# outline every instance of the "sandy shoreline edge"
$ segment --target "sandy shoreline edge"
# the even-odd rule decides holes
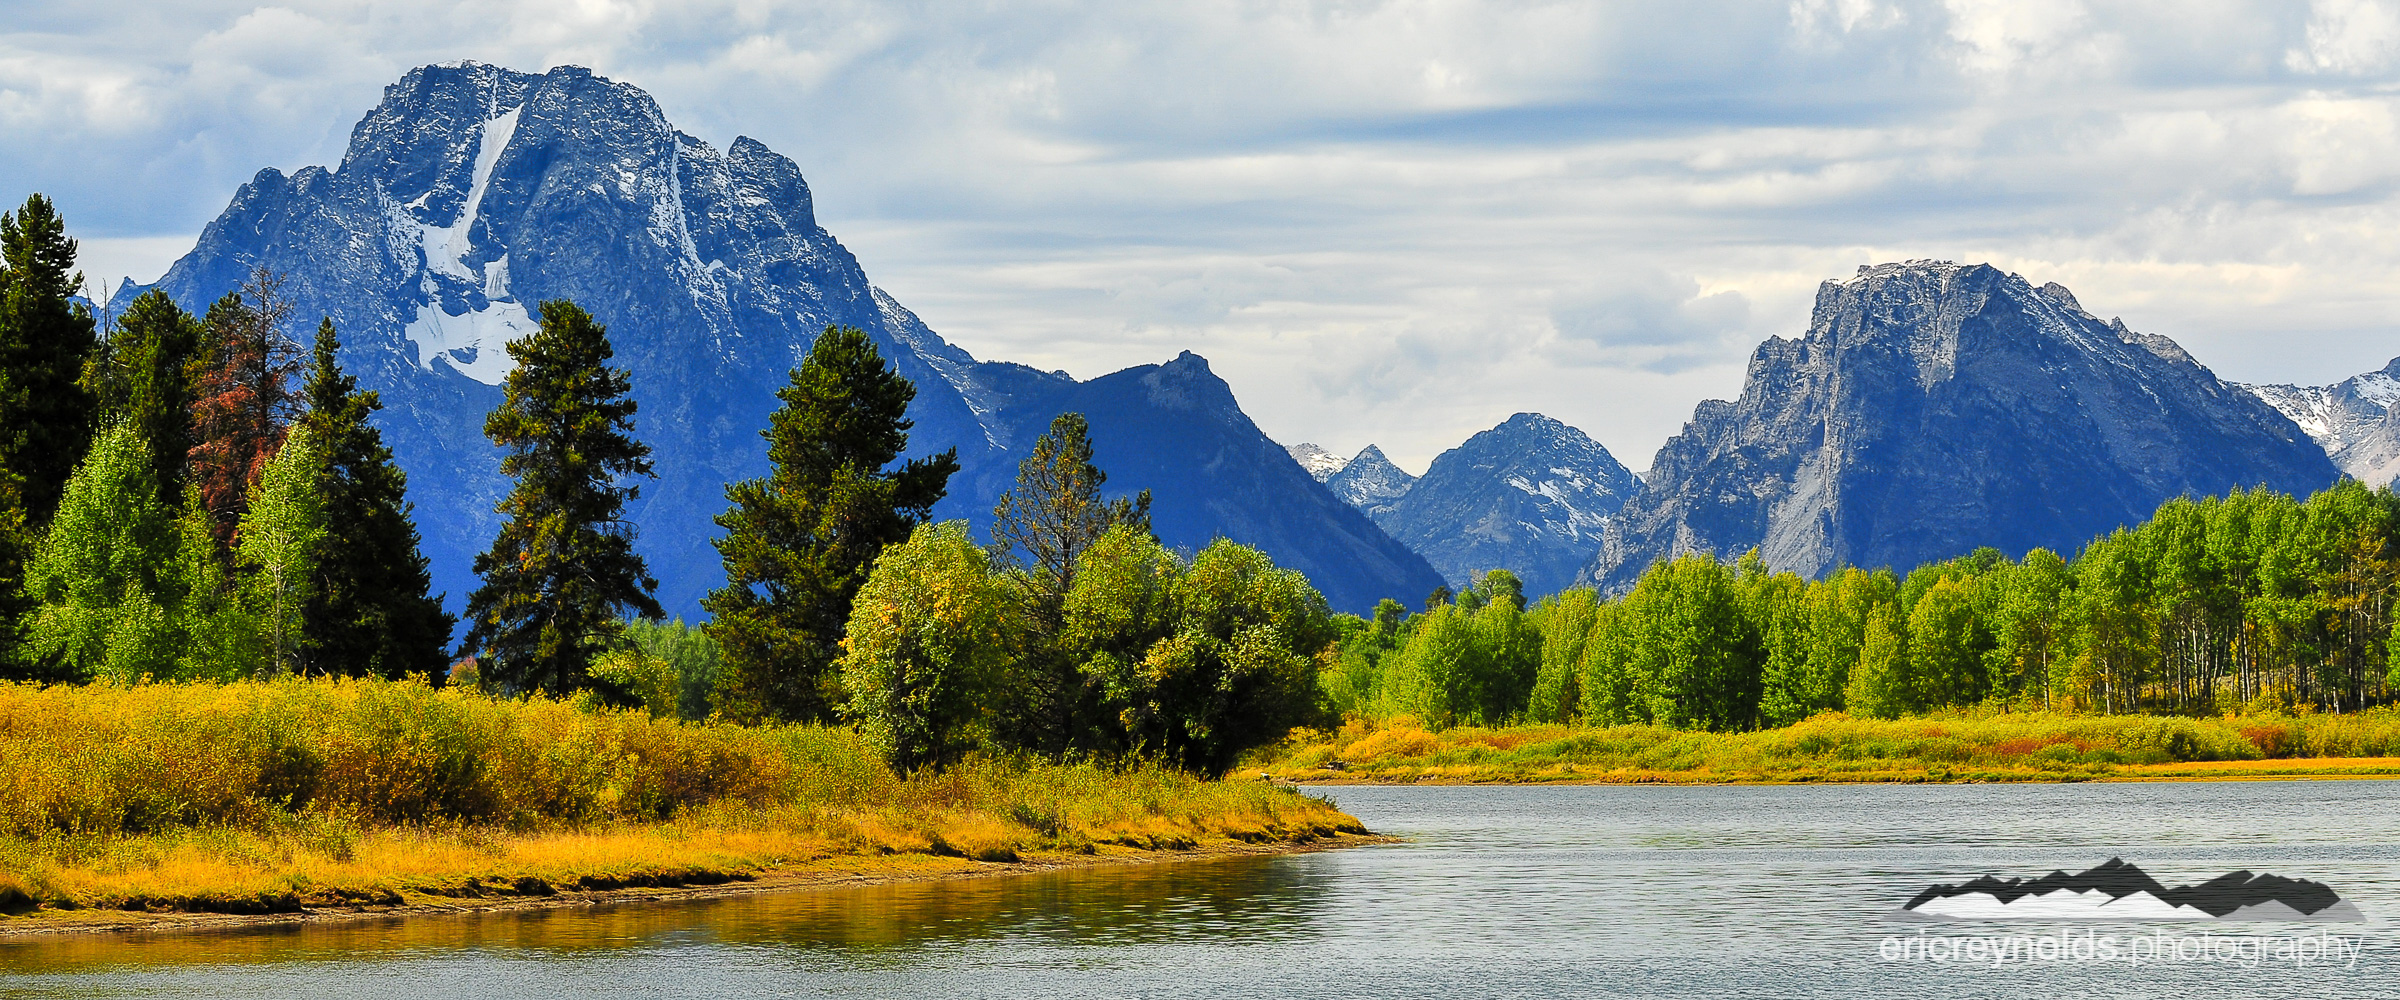
[[[1016,861],[984,861],[935,855],[844,855],[785,866],[716,884],[588,890],[562,889],[549,894],[458,899],[411,893],[400,905],[330,907],[286,913],[249,914],[104,910],[43,910],[0,918],[0,942],[66,935],[138,935],[374,921],[408,917],[552,909],[708,899],[753,894],[1025,875],[1067,870],[1307,853],[1399,842],[1399,838],[1380,835],[1340,833],[1311,840],[1256,843],[1231,840],[1177,851],[1102,846],[1094,853],[1028,853]]]
[[[2337,780],[2400,780],[2400,757],[2359,758],[2312,758],[2115,765],[2103,772],[2050,772],[2028,769],[1958,767],[1938,776],[1923,769],[1849,772],[1853,776],[1819,773],[1783,778],[1755,774],[1706,771],[1642,771],[1622,769],[1582,771],[1571,768],[1528,772],[1463,766],[1435,766],[1386,775],[1355,771],[1310,771],[1273,774],[1273,781],[1304,787],[1448,785],[1856,785],[1889,784],[2051,784],[2113,782]]]

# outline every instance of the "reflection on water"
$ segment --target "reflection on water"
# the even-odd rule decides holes
[[[801,891],[678,903],[440,917],[248,932],[0,942],[0,996],[1008,996],[1338,997],[1403,996],[2186,996],[2205,990],[2243,995],[2400,995],[2400,956],[2389,947],[2400,908],[2400,785],[2381,781],[2044,786],[1350,788],[1331,793],[1372,828],[1409,836],[1409,844],[1337,852],[864,888]],[[2082,868],[2121,854],[2171,885],[2245,868],[2327,881],[2370,915],[2358,968],[1917,967],[1878,962],[1877,942],[1920,927],[1887,914],[1929,882]],[[2245,933],[2283,933],[2300,929],[2256,924]]]

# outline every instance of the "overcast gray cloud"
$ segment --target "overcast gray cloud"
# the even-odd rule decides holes
[[[970,351],[1091,376],[1191,349],[1208,356],[1269,434],[1349,451],[1372,441],[1410,467],[1517,410],[1544,411],[1585,428],[1638,469],[1703,396],[1730,396],[1758,339],[1802,331],[1817,283],[1869,262],[1922,256],[1984,261],[2073,288],[2089,309],[2177,339],[2228,378],[2325,383],[2400,355],[2400,10],[2372,0],[2159,3],[1800,0],[1790,3],[1319,2],[782,3],[777,0],[444,2],[8,2],[0,27],[0,188],[59,197],[95,272],[154,278],[256,169],[337,162],[351,126],[409,66],[468,57],[534,71],[571,62],[649,89],[683,128],[719,145],[748,133],[802,164],[824,220],[886,288]]]

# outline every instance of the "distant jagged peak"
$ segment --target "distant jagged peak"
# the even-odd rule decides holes
[[[1369,444],[1345,464],[1344,468],[1325,480],[1326,487],[1343,501],[1372,515],[1389,508],[1408,492],[1419,479],[1394,465],[1376,445]]]
[[[1286,450],[1301,467],[1320,483],[1324,482],[1340,471],[1348,464],[1348,460],[1312,442],[1303,442],[1287,446]]]

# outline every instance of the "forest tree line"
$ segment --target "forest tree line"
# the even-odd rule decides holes
[[[2390,702],[2400,679],[2400,645],[2390,643],[2395,590],[2400,587],[2400,496],[2349,480],[2303,500],[2265,489],[2167,501],[2146,521],[2093,540],[2071,560],[2039,548],[2014,561],[1994,548],[1920,566],[1901,577],[1887,570],[1839,569],[1820,581],[1768,570],[1754,550],[1730,564],[1701,553],[1658,562],[1620,597],[1573,589],[1528,606],[1513,576],[1497,570],[1455,597],[1438,591],[1419,614],[1387,600],[1371,620],[1347,619],[1338,663],[1325,676],[1326,693],[1337,711],[1372,717],[1412,716],[1431,726],[1577,721],[1730,730],[1783,726],[1829,710],[1886,718],[1962,706],[2097,713],[2212,713],[2252,709],[2349,711]]]
[[[957,466],[954,452],[904,461],[913,385],[893,371],[861,330],[827,328],[782,388],[766,429],[768,475],[728,485],[718,547],[728,580],[702,602],[712,619],[698,630],[666,623],[626,512],[653,471],[636,428],[631,372],[614,366],[605,328],[570,301],[541,302],[538,329],[506,345],[514,365],[483,431],[503,453],[502,528],[475,564],[461,643],[431,584],[400,470],[368,418],[382,403],[339,367],[339,331],[323,320],[306,355],[284,332],[292,311],[276,276],[262,270],[195,317],[157,290],[98,315],[81,299],[74,245],[52,205],[38,194],[0,218],[0,623],[0,674],[45,682],[207,680],[294,674],[470,681],[499,696],[551,695],[746,724],[857,724],[901,770],[945,765],[978,750],[1157,761],[1220,774],[1243,752],[1318,718],[1317,675],[1338,633],[1321,595],[1258,551],[1222,540],[1197,553],[1171,553],[1149,531],[1147,493],[1106,499],[1081,415],[1060,415],[998,502],[990,547],[974,544],[962,522],[929,522]]]

